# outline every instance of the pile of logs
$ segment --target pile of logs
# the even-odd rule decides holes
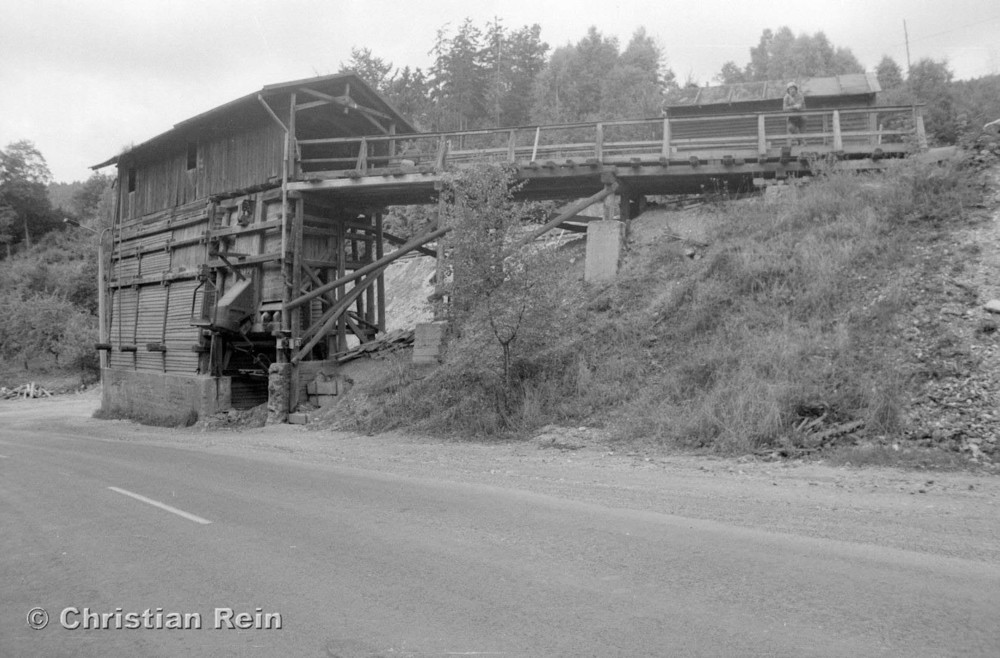
[[[13,388],[0,387],[0,399],[35,398],[52,397],[52,393],[33,382]]]

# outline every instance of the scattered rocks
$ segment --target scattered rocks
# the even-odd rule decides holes
[[[601,441],[603,437],[600,431],[593,428],[584,427],[570,428],[553,425],[547,425],[539,430],[532,440],[540,448],[553,448],[565,451],[575,451],[595,444]]]
[[[933,284],[924,273],[915,275],[911,283],[921,294],[920,302],[911,312],[912,321],[900,330],[908,346],[913,375],[923,382],[904,414],[909,442],[918,447],[962,453],[971,461],[985,464],[1000,459],[1000,447],[997,443],[1000,432],[1000,336],[993,314],[1000,314],[1000,203],[999,197],[991,201],[992,207],[970,218],[970,226],[953,232],[953,254],[944,257],[946,262],[962,260],[961,267],[954,265],[933,273]],[[991,190],[1000,190],[1000,167],[993,166],[986,172]],[[925,309],[936,301],[941,311],[936,318],[927,316]]]

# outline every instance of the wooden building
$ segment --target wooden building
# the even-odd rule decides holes
[[[702,87],[687,87],[673,90],[667,94],[664,105],[666,116],[679,120],[673,136],[681,145],[686,140],[699,143],[707,138],[722,139],[727,136],[752,135],[757,132],[757,121],[764,121],[763,132],[773,135],[785,134],[787,114],[782,113],[783,99],[789,79]],[[806,78],[794,81],[806,100],[806,133],[833,133],[831,110],[838,110],[839,128],[846,133],[877,132],[880,128],[879,114],[873,111],[881,88],[874,74],[861,73],[826,77]],[[690,119],[710,117],[711,121],[684,121]],[[854,139],[866,139],[872,135],[858,136]],[[726,116],[732,117],[729,121],[721,121]],[[898,109],[892,116],[898,116]]]
[[[383,234],[379,209],[288,189],[290,179],[310,176],[302,163],[300,141],[319,140],[310,157],[325,170],[352,169],[358,152],[340,153],[336,142],[324,148],[323,140],[370,135],[408,134],[416,130],[394,109],[355,74],[340,74],[272,85],[175,125],[172,129],[93,167],[117,166],[117,202],[112,232],[113,246],[107,260],[107,301],[104,313],[104,409],[151,419],[179,420],[232,407],[250,407],[268,399],[268,368],[275,363],[295,363],[297,376],[320,367],[329,356],[347,348],[348,334],[367,340],[385,326],[383,283],[380,276],[354,278],[291,309],[287,305],[305,292],[345,278],[382,257]],[[371,157],[389,157],[387,142],[366,149]],[[315,340],[302,339],[309,327]]]

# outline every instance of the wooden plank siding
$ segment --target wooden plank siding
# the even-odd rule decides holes
[[[200,139],[197,143],[197,167],[188,170],[188,145],[180,144],[171,152],[158,154],[148,160],[124,161],[119,169],[119,189],[123,190],[121,197],[121,214],[125,222],[141,218],[156,212],[178,207],[213,196],[280,181],[285,132],[270,122],[246,128],[240,132],[214,138]],[[129,191],[129,181],[134,175],[134,191]]]
[[[192,313],[200,313],[205,287],[197,278],[205,264],[222,260],[209,254],[212,248],[231,255],[230,261],[241,274],[253,277],[258,286],[258,302],[281,300],[282,273],[278,259],[281,243],[281,197],[271,189],[211,204],[203,199],[122,222],[116,232],[109,271],[110,367],[169,373],[195,374],[199,372],[200,354],[193,349],[201,342],[201,328],[192,324]],[[238,277],[224,265],[213,280],[221,292],[233,284]],[[243,257],[256,257],[273,256],[274,260],[267,263],[240,264]],[[165,351],[148,349],[149,344],[164,346]]]

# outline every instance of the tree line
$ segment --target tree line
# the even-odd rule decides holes
[[[95,378],[98,364],[93,345],[97,336],[97,232],[109,218],[111,177],[95,174],[84,183],[54,184],[45,158],[31,141],[21,140],[0,148],[0,279],[0,356],[3,364],[27,370],[51,365],[78,369],[85,380]],[[53,203],[49,193],[55,186],[62,193],[65,205]],[[68,218],[93,230],[82,229],[63,222]],[[15,379],[19,376],[4,368],[6,375]]]
[[[580,41],[553,49],[541,39],[541,27],[536,24],[511,29],[497,19],[482,28],[468,18],[453,30],[446,27],[439,29],[430,52],[435,57],[428,71],[408,66],[398,68],[366,48],[354,47],[349,60],[340,64],[340,72],[354,71],[370,84],[422,131],[442,131],[584,121],[595,119],[655,116],[660,112],[664,90],[676,85],[674,73],[667,67],[663,49],[640,27],[623,49],[616,38],[603,35],[593,26]]]
[[[698,86],[697,80],[680,81],[669,67],[663,47],[641,27],[624,46],[592,26],[581,40],[552,49],[542,38],[539,24],[510,28],[497,19],[482,27],[467,19],[456,27],[439,28],[430,52],[435,58],[427,71],[409,66],[398,67],[364,47],[354,47],[349,60],[340,64],[340,72],[353,71],[367,81],[422,131],[444,131],[660,116],[665,93],[681,85]],[[998,75],[957,83],[946,61],[924,58],[905,70],[886,54],[874,69],[883,90],[882,102],[896,104],[925,103],[926,130],[941,143],[954,143],[997,113],[1000,85]],[[848,47],[834,45],[823,32],[797,34],[787,26],[763,30],[757,44],[749,48],[749,60],[743,64],[726,61],[711,82],[722,84],[799,79],[865,72],[866,68]]]

